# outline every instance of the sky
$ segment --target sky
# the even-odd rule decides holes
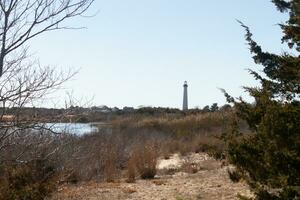
[[[278,12],[270,0],[235,0],[221,1],[185,0],[96,0],[86,15],[96,15],[92,17],[75,18],[65,23],[70,26],[87,28],[76,30],[63,30],[45,33],[31,41],[30,46],[31,51],[39,60],[41,64],[53,66],[65,70],[70,69],[79,71],[71,80],[64,84],[63,89],[50,95],[48,106],[63,106],[66,98],[66,93],[72,93],[73,97],[82,105],[96,106],[105,105],[112,107],[134,106],[132,107],[147,106],[181,108],[183,97],[183,84],[186,80],[189,85],[188,91],[189,103],[189,108],[200,107],[214,103],[221,105],[227,103],[219,88],[223,88],[234,97],[241,96],[251,102],[251,98],[244,92],[242,86],[254,86],[259,85],[248,72],[247,68],[258,70],[263,68],[254,64],[244,38],[244,30],[236,20],[240,20],[245,24],[250,27],[256,41],[267,51],[281,53],[288,48],[281,44],[282,31],[277,24],[287,20],[287,16]]]

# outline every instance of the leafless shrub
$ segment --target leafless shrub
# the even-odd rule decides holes
[[[136,178],[136,170],[135,168],[134,157],[130,157],[130,158],[127,165],[127,177],[126,182],[129,183],[134,183]]]
[[[71,170],[72,171],[64,170],[62,175],[60,175],[60,179],[59,183],[61,184],[66,183],[75,184],[79,182],[78,176],[77,176],[75,172]]]
[[[129,150],[126,149],[130,147],[130,141],[124,139],[116,132],[109,134],[105,134],[100,132],[79,137],[71,136],[75,138],[69,142],[69,144],[65,146],[65,152],[60,155],[62,158],[60,163],[64,168],[72,171],[76,176],[79,181],[87,181],[91,180],[102,181],[106,181],[110,182],[115,181],[120,178],[121,172],[126,167],[128,158]]]
[[[109,182],[113,182],[116,180],[117,176],[117,172],[118,170],[116,164],[117,166],[117,153],[115,147],[111,145],[109,145],[106,150],[107,150],[106,154],[102,155],[105,156],[104,161],[104,176],[106,181]]]
[[[157,159],[158,157],[157,150],[155,145],[153,142],[149,142],[144,145],[140,145],[134,150],[133,155],[134,162],[137,170],[142,179],[151,179],[155,176],[157,171],[156,170]]]
[[[87,135],[83,137],[79,137],[76,139],[70,142],[69,147],[69,151],[66,151],[65,154],[61,155],[63,157],[62,164],[65,168],[72,170],[76,175],[80,181],[96,180],[100,180],[105,179],[105,175],[104,171],[108,172],[109,165],[113,164],[113,160],[108,160],[109,155],[110,157],[108,147],[110,143],[109,139],[108,139],[102,135],[92,134],[94,135]]]
[[[82,15],[92,4],[93,0],[41,0],[37,1],[33,0],[11,0],[9,1],[0,1],[0,163],[1,169],[0,174],[1,184],[0,195],[2,199],[28,199],[33,200],[38,199],[42,199],[50,193],[54,189],[52,178],[54,173],[58,173],[62,168],[63,153],[64,142],[69,142],[61,136],[56,135],[41,122],[45,120],[38,117],[33,113],[25,116],[22,114],[26,106],[34,106],[44,101],[46,95],[61,88],[62,84],[73,76],[75,72],[59,72],[53,67],[43,66],[35,59],[30,55],[29,50],[28,41],[43,33],[50,31],[69,28],[64,23],[68,19]],[[44,162],[53,162],[51,167],[41,164]]]

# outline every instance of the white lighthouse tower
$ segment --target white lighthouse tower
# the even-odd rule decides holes
[[[183,100],[183,106],[182,110],[185,111],[189,110],[188,109],[188,90],[187,92],[188,86],[187,81],[185,81],[183,87],[184,87]]]

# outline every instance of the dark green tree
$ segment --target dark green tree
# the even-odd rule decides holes
[[[249,103],[240,98],[236,100],[230,96],[225,92],[228,101],[234,104],[235,110],[238,118],[246,121],[253,133],[247,135],[240,132],[236,123],[231,132],[227,135],[228,153],[229,161],[237,167],[237,169],[243,176],[255,193],[257,199],[300,199],[300,90],[300,0],[294,0],[288,1],[282,0],[273,0],[273,2],[280,12],[284,12],[289,14],[289,18],[287,22],[279,25],[283,31],[282,42],[287,44],[294,54],[286,52],[279,55],[263,51],[261,47],[254,41],[249,28],[242,23],[240,24],[246,29],[246,39],[250,47],[255,63],[262,66],[262,74],[251,70],[250,72],[260,83],[260,87],[245,87],[245,90],[255,99],[255,103]]]
[[[213,112],[220,110],[219,109],[218,104],[217,103],[213,103],[210,108],[210,111]]]
[[[202,112],[205,113],[210,112],[210,107],[207,105],[203,107]]]

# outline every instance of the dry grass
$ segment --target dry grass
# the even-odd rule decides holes
[[[218,138],[228,129],[232,114],[231,112],[220,111],[211,113],[180,115],[168,115],[168,114],[156,116],[149,116],[137,115],[125,116],[114,119],[112,123],[112,127],[117,127],[125,134],[139,137],[143,135],[146,137],[153,137],[162,142],[160,150],[160,154],[167,159],[171,154],[179,152],[182,155],[186,155],[191,152],[199,153],[200,152],[207,152],[216,159],[224,159],[224,142]],[[243,123],[239,126],[244,127]]]
[[[122,191],[127,194],[131,194],[137,192],[137,190],[133,188],[127,187],[126,188],[122,188]]]
[[[206,161],[202,161],[200,167],[201,170],[213,170],[221,168],[221,166],[220,162],[219,162],[215,160],[204,160]]]
[[[135,166],[139,174],[142,179],[153,179],[156,174],[156,167],[158,156],[156,145],[152,142],[149,142],[144,145],[140,145],[137,147],[135,149],[132,155]]]
[[[166,183],[166,181],[164,180],[153,180],[152,183],[158,186],[165,185]]]
[[[184,162],[182,166],[181,167],[181,171],[188,173],[193,174],[197,173],[200,169],[200,167],[198,163],[188,162]]]
[[[202,199],[239,199],[235,196],[239,193],[242,195],[252,197],[248,187],[243,182],[237,183],[230,182],[227,172],[227,168],[220,168],[221,162],[208,157],[206,153],[200,153],[198,154],[192,153],[187,156],[179,157],[181,163],[186,159],[192,164],[194,163],[200,166],[200,170],[198,173],[190,174],[178,172],[171,176],[160,174],[160,176],[152,180],[138,180],[136,184],[129,184],[122,181],[117,184],[113,183],[97,183],[97,187],[84,186],[87,184],[81,184],[75,188],[75,186],[68,186],[77,190],[71,192],[72,194],[77,193],[77,196],[73,196],[68,198],[64,197],[65,190],[61,191],[60,193],[62,197],[53,199],[67,200],[98,199],[108,200],[115,199],[148,199],[146,200],[155,199],[175,199],[179,196],[185,199],[199,199],[201,194]],[[201,171],[201,166],[207,170]],[[170,158],[173,159],[174,155]]]
[[[171,115],[151,116],[137,116],[137,115],[119,118],[116,119],[112,122],[113,126],[124,128],[132,127],[133,128],[139,128],[139,129],[143,128],[162,131],[169,132],[178,136],[188,136],[188,135],[196,132],[209,133],[211,132],[220,133],[224,127],[228,125],[231,114],[230,112],[215,112],[213,113],[196,114],[177,116],[179,115]]]

